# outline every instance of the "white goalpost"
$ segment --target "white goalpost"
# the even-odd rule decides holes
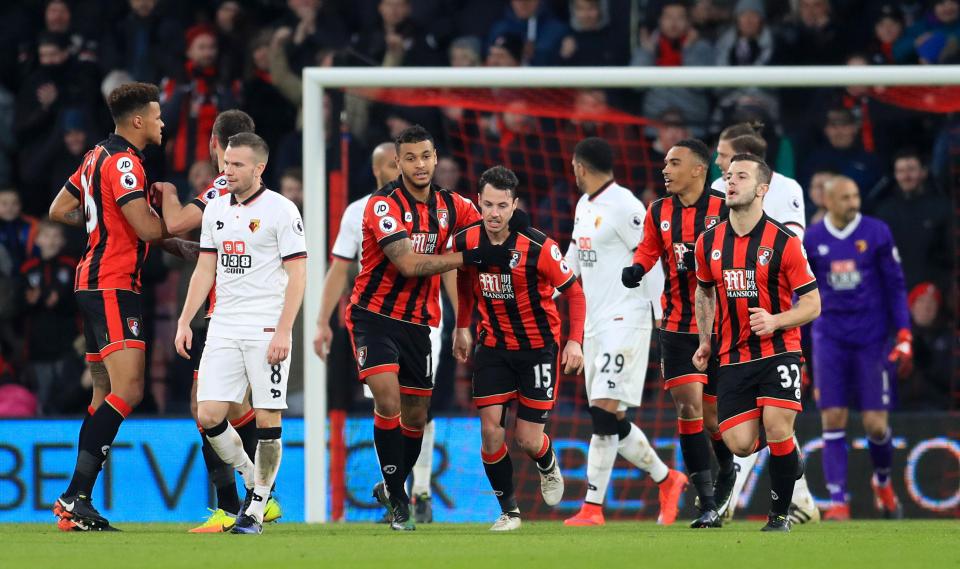
[[[308,272],[303,321],[304,390],[305,518],[307,522],[326,522],[328,518],[328,483],[326,367],[313,352],[313,323],[319,311],[322,283],[327,267],[327,199],[323,95],[326,88],[364,87],[585,88],[715,87],[840,87],[857,85],[868,86],[927,86],[960,85],[960,65],[938,65],[932,66],[709,67],[532,68],[307,68],[303,70],[303,141],[304,211],[308,252]]]

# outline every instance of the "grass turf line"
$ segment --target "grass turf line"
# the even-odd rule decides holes
[[[262,536],[187,534],[188,524],[121,524],[122,533],[61,533],[51,524],[0,524],[0,567],[139,568],[167,569],[228,566],[276,568],[323,567],[457,568],[534,567],[639,567],[691,569],[698,566],[770,569],[833,567],[873,569],[923,567],[960,569],[960,524],[955,521],[929,521],[824,523],[797,527],[790,535],[760,533],[761,523],[740,521],[719,530],[691,530],[679,523],[666,529],[647,522],[618,522],[599,528],[567,528],[558,522],[525,522],[521,531],[504,534],[491,534],[487,524],[435,524],[419,526],[416,532],[391,532],[386,526],[370,524],[333,524],[315,527],[302,524],[269,524]]]

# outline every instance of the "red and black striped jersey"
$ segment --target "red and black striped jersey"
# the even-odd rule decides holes
[[[799,327],[776,331],[762,338],[751,331],[749,308],[761,307],[771,314],[786,312],[792,308],[793,294],[800,296],[817,289],[817,282],[807,260],[801,240],[782,224],[773,220],[764,214],[754,228],[742,236],[737,235],[728,220],[701,234],[695,249],[698,282],[705,287],[717,287],[718,352],[720,365],[744,363],[780,354],[801,351]]]
[[[99,143],[86,154],[81,164],[65,184],[65,188],[80,201],[80,206],[85,216],[88,241],[86,249],[76,271],[75,290],[121,289],[140,292],[140,271],[148,250],[149,245],[140,239],[121,211],[122,206],[133,200],[145,198],[146,179],[142,163],[143,157],[140,151],[119,135],[111,134],[108,139]]]
[[[398,240],[408,238],[412,241],[413,253],[430,255],[443,254],[451,235],[481,218],[473,203],[458,194],[434,185],[431,189],[427,202],[418,202],[403,185],[401,177],[375,192],[366,204],[362,224],[361,271],[356,279],[350,302],[370,312],[411,323],[436,327],[440,322],[440,308],[439,304],[440,276],[416,277],[404,277],[384,253],[382,248]]]
[[[221,174],[211,182],[211,186],[198,194],[190,203],[204,211],[208,202],[216,198],[229,193],[227,186],[227,181],[225,175]],[[207,306],[205,318],[211,318],[213,313],[216,302],[216,286],[212,286],[207,298]]]
[[[694,249],[697,239],[705,230],[715,226],[728,217],[724,194],[706,188],[698,200],[690,206],[684,206],[677,195],[665,197],[651,204],[644,221],[644,235],[634,255],[634,263],[642,265],[648,272],[656,262],[662,261],[665,274],[665,282],[662,297],[663,315],[661,328],[666,331],[694,334],[698,332],[694,310],[694,295],[696,288]]]
[[[560,342],[561,320],[552,295],[556,289],[562,292],[578,281],[576,276],[566,263],[556,242],[538,230],[529,228],[518,232],[512,232],[503,245],[512,252],[511,269],[508,273],[496,267],[480,268],[470,266],[461,268],[458,277],[472,284],[471,293],[479,308],[480,317],[478,342],[488,347],[512,350],[535,349]],[[481,243],[489,243],[489,238],[480,221],[454,235],[454,251],[463,251],[479,247]],[[581,337],[572,339],[582,341]]]

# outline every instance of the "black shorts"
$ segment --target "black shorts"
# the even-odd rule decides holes
[[[394,371],[398,376],[401,394],[427,397],[431,396],[434,384],[429,326],[414,324],[382,316],[351,304],[346,315],[347,328],[350,334],[361,381],[374,374]]]
[[[719,367],[718,419],[721,432],[741,423],[762,417],[762,407],[770,406],[802,411],[800,381],[800,353],[787,353],[745,363]]]
[[[542,348],[527,350],[508,350],[478,345],[475,354],[472,387],[474,402],[478,408],[494,405],[505,404],[514,399],[519,399],[518,417],[531,422],[546,423],[557,396],[558,349],[555,343]]]
[[[81,312],[86,346],[86,359],[90,362],[99,362],[112,353],[122,349],[131,348],[145,350],[144,334],[140,295],[131,291],[119,289],[81,290],[74,293]]]
[[[199,368],[206,341],[208,328],[206,325],[202,327],[193,327],[193,333],[191,347],[189,352],[194,369],[193,379],[196,381],[198,377]]]
[[[703,394],[703,400],[715,403],[717,399],[717,393],[718,361],[716,357],[716,339],[714,335],[713,339],[714,351],[707,368],[706,372],[698,371],[691,360],[699,346],[699,334],[692,334],[667,331],[659,330],[661,361],[661,370],[664,381],[664,391],[688,383],[704,383]]]

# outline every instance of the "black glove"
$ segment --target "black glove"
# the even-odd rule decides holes
[[[481,267],[490,266],[494,266],[509,270],[512,256],[511,251],[502,245],[493,245],[489,243],[482,243],[478,248],[467,250],[462,252],[464,265],[471,265]]]
[[[518,232],[527,229],[530,225],[530,219],[528,214],[524,211],[520,209],[516,209],[513,214],[508,224],[509,231]]]
[[[635,264],[630,266],[623,268],[621,277],[622,283],[626,288],[634,288],[638,287],[642,279],[645,274],[645,270],[641,264]]]

